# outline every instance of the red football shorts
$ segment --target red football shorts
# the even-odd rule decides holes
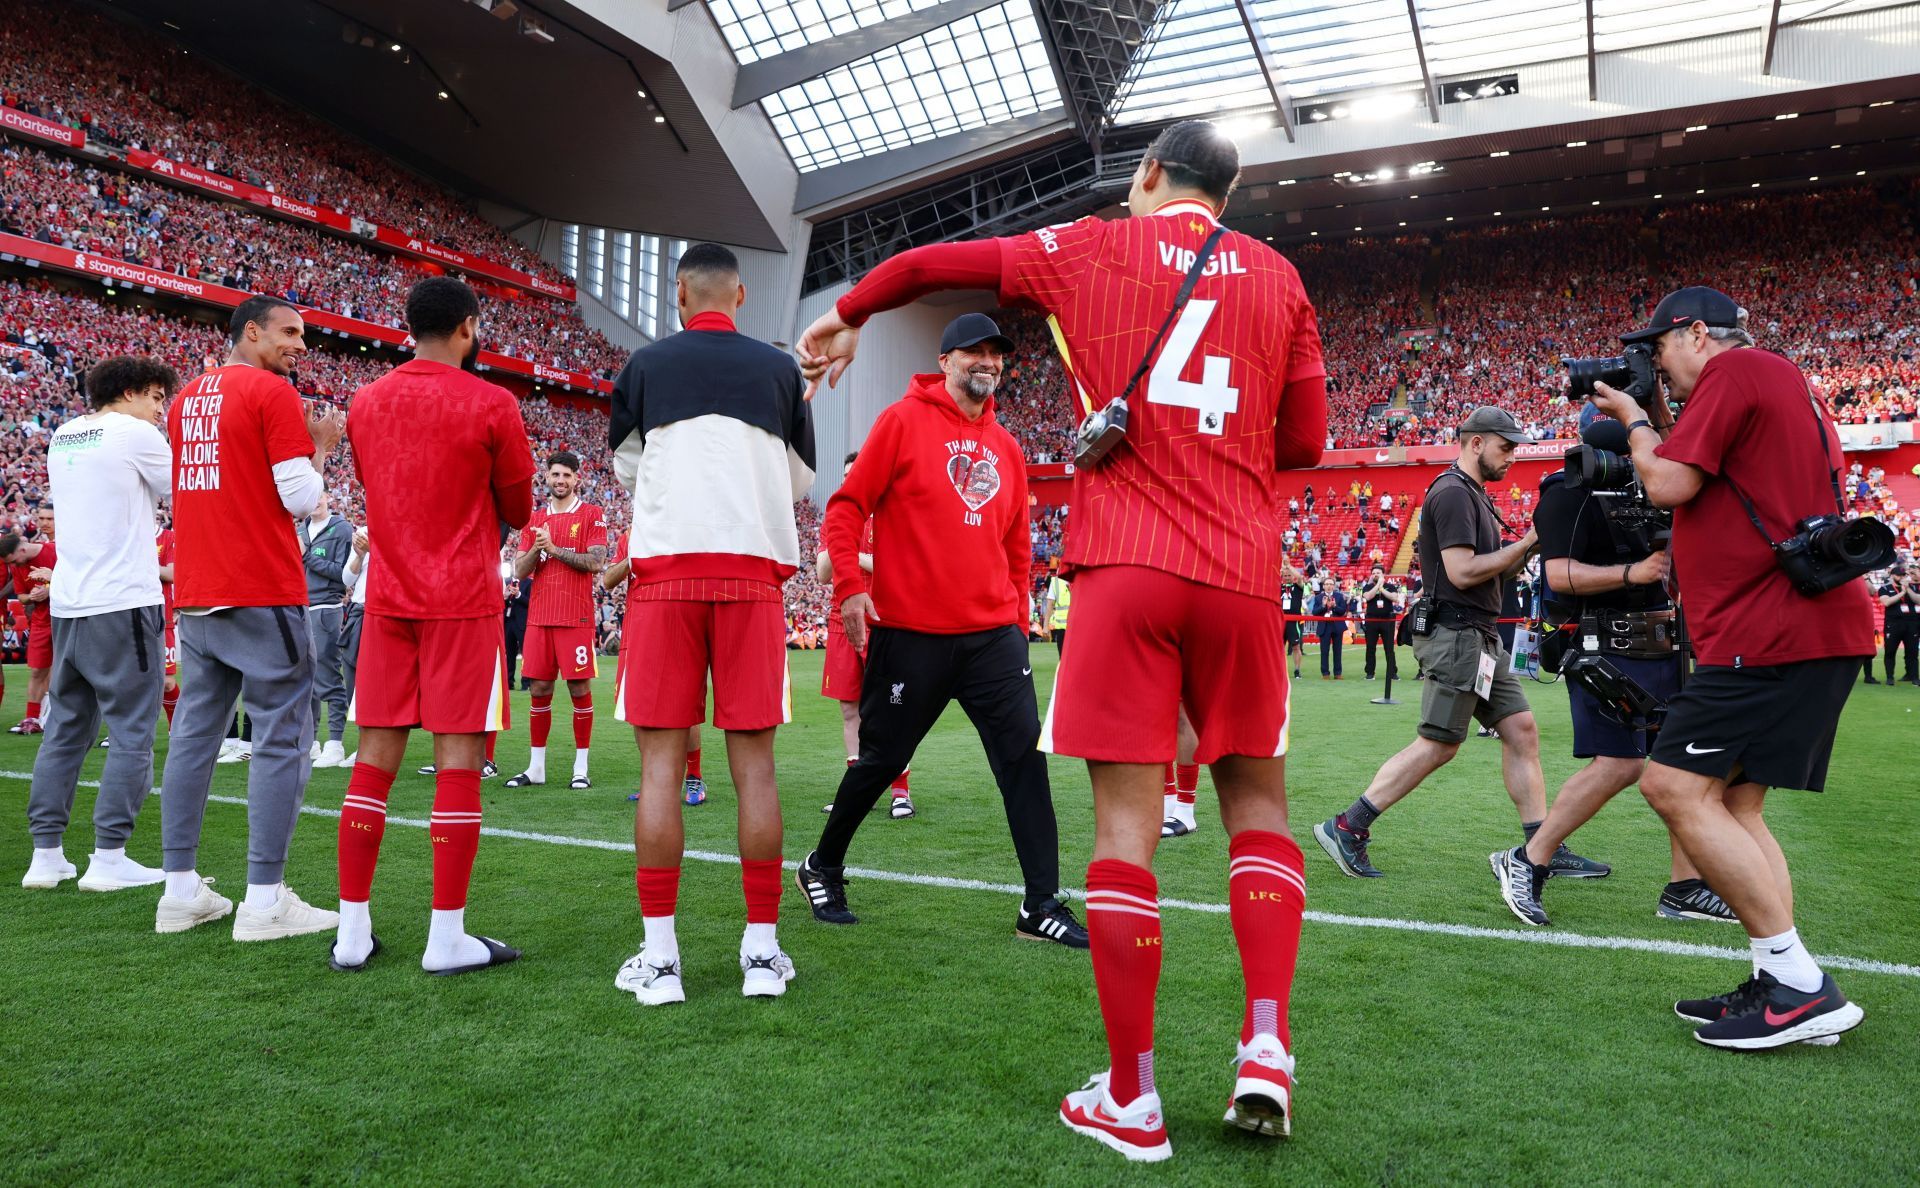
[[[167,616],[164,627],[164,675],[169,676],[177,676],[178,668],[178,653],[176,625],[173,616]]]
[[[665,601],[640,601],[630,605],[623,632],[624,645],[646,659],[623,666],[617,694],[616,717],[632,725],[652,729],[686,728],[704,722],[709,671],[712,681],[715,727],[724,730],[755,731],[774,727],[791,721],[784,609],[781,601],[727,602]]]
[[[542,626],[528,625],[524,638],[520,670],[525,679],[539,681],[592,679],[598,675],[594,628],[590,626]]]
[[[830,614],[820,694],[832,700],[858,703],[864,674],[864,658],[852,646],[847,636],[840,615]]]
[[[1209,764],[1226,755],[1274,757],[1286,754],[1289,700],[1283,613],[1278,603],[1193,582],[1156,570],[1128,565],[1079,569],[1073,580],[1073,658],[1061,658],[1039,745],[1042,751],[1098,761],[1161,764],[1175,759],[1178,712],[1183,703],[1199,739],[1196,762]]]
[[[53,646],[50,614],[30,616],[28,638],[25,652],[26,664],[29,669],[50,669],[53,664]]]
[[[504,730],[510,725],[503,624],[499,616],[443,620],[411,620],[364,613],[356,682],[349,718],[361,727],[398,728],[420,727],[434,733],[477,734]]]

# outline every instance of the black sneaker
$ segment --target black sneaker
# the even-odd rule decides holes
[[[1696,878],[1671,882],[1662,889],[1657,908],[1657,916],[1664,919],[1683,920],[1703,920],[1721,922],[1738,922],[1737,914],[1701,880]]]
[[[1576,878],[1605,878],[1611,873],[1610,865],[1583,857],[1573,852],[1563,842],[1551,857],[1548,865],[1549,877]]]
[[[1350,877],[1371,878],[1384,877],[1383,873],[1372,866],[1368,857],[1369,832],[1364,830],[1351,830],[1340,825],[1336,817],[1316,825],[1312,831],[1315,838],[1344,874]]]
[[[1743,1013],[1764,996],[1764,989],[1757,978],[1749,978],[1732,992],[1701,999],[1677,1001],[1674,1006],[1675,1014],[1682,1019],[1703,1024],[1712,1023],[1731,1013]]]
[[[843,867],[824,867],[816,865],[815,856],[811,851],[795,872],[796,884],[807,899],[816,920],[832,924],[857,924],[857,918],[848,907]]]
[[[431,763],[417,768],[417,774],[424,776],[433,776],[437,775],[437,765]]]
[[[496,763],[492,760],[484,760],[481,772],[483,779],[491,779],[498,777],[499,769]]]
[[[1740,1004],[1745,1009],[1730,1011],[1696,1031],[1694,1037],[1706,1045],[1735,1050],[1763,1050],[1844,1033],[1859,1025],[1865,1016],[1862,1009],[1844,998],[1830,975],[1824,975],[1818,989],[1806,993],[1785,986],[1763,970],[1752,979],[1757,989]]]
[[[1878,685],[1882,683],[1869,673],[1865,677],[1865,683],[1869,685]]]
[[[1048,898],[1032,909],[1022,905],[1016,923],[1015,935],[1023,939],[1055,942],[1072,949],[1088,949],[1090,944],[1087,932],[1064,903],[1057,898]]]
[[[1508,851],[1497,851],[1488,856],[1504,902],[1516,917],[1530,926],[1545,926],[1551,923],[1538,898],[1545,883],[1546,869],[1532,865],[1526,856],[1524,845]]]

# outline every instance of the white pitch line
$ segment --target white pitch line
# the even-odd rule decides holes
[[[1319,924],[1380,929],[1572,948],[1645,952],[1668,956],[1711,958],[1751,963],[1749,950],[1665,940],[1591,935],[1562,931],[1535,932],[1398,918],[1368,917],[1308,910],[1303,919]],[[844,873],[853,878],[929,887],[1023,895],[1024,887],[971,879],[850,867]],[[632,843],[484,826],[482,836],[631,854]],[[1920,966],[1838,955],[1816,955],[1814,959],[1823,967],[1920,979]],[[1161,907],[1212,914],[1228,914],[1227,904],[1161,898]],[[737,855],[688,849],[686,859],[738,866]],[[303,814],[338,819],[341,811],[302,805]],[[427,820],[388,816],[387,823],[427,829]],[[246,798],[214,794],[208,800],[224,804],[245,806]],[[0,780],[30,781],[30,773],[0,770]],[[98,788],[98,781],[82,781],[80,787]],[[1081,890],[1066,888],[1066,894],[1083,897]],[[797,869],[797,862],[786,861],[785,869]]]

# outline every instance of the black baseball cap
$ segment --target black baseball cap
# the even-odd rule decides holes
[[[1003,354],[1011,355],[1015,349],[1015,343],[1002,333],[991,317],[982,313],[968,313],[960,316],[949,323],[943,332],[940,347],[941,354],[991,341],[997,345]]]
[[[1476,433],[1497,435],[1517,444],[1530,443],[1532,438],[1510,413],[1496,406],[1487,405],[1477,408],[1458,426],[1458,436],[1461,440]]]
[[[1742,309],[1731,297],[1716,289],[1704,286],[1692,286],[1675,291],[1661,300],[1655,310],[1648,327],[1621,335],[1621,340],[1628,344],[1649,342],[1672,330],[1700,321],[1711,327],[1734,329],[1742,326]]]

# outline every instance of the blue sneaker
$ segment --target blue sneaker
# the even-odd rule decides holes
[[[686,777],[683,786],[685,805],[696,806],[704,803],[707,798],[706,788],[703,779],[696,777]]]

